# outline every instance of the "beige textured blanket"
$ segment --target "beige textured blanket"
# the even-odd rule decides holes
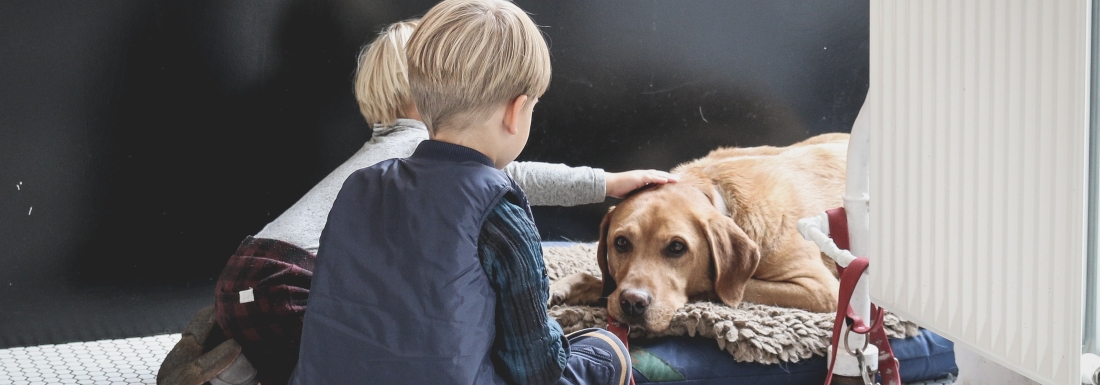
[[[826,355],[834,319],[834,314],[809,312],[803,310],[744,303],[734,309],[719,303],[700,302],[689,304],[675,313],[670,328],[664,332],[655,334],[642,331],[632,331],[631,337],[694,336],[715,339],[720,347],[731,354],[736,361],[770,364],[781,362],[797,362],[815,355]],[[550,282],[576,272],[586,272],[599,278],[600,272],[595,257],[595,244],[579,244],[566,247],[545,247],[544,252]],[[589,327],[606,327],[606,308],[587,306],[554,306],[548,313],[556,319],[567,333]],[[915,337],[919,332],[918,326],[888,313],[883,323],[890,338]]]

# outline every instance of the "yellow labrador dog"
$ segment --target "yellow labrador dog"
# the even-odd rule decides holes
[[[583,273],[565,277],[551,286],[551,304],[593,304],[606,297],[609,314],[620,322],[658,332],[667,329],[674,312],[692,300],[718,300],[732,307],[743,301],[823,312],[835,311],[839,284],[831,261],[822,257],[816,245],[802,238],[795,227],[798,220],[842,205],[848,134],[823,134],[788,147],[727,148],[715,150],[705,157],[676,167],[672,172],[680,177],[680,182],[650,187],[636,192],[608,212],[602,222],[597,254],[604,281]]]

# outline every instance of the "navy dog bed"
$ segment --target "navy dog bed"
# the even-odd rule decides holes
[[[736,362],[730,353],[719,349],[717,342],[711,338],[678,336],[647,339],[634,338],[630,340],[631,355],[634,363],[634,375],[637,383],[662,383],[699,385],[710,384],[823,384],[827,369],[825,356],[817,356],[794,363],[765,364],[756,362]],[[958,374],[953,347],[953,343],[927,330],[921,329],[918,335],[901,339],[891,339],[891,345],[899,362],[901,379],[905,383],[935,380]],[[579,244],[572,242],[543,242],[544,248],[572,247]],[[571,267],[582,271],[586,268]]]
[[[826,358],[818,356],[795,363],[768,364],[735,362],[729,354],[719,349],[715,341],[709,339],[684,337],[666,337],[654,339],[631,339],[630,345],[636,383],[664,383],[702,385],[735,384],[739,383],[765,385],[823,384],[826,374]],[[952,342],[927,330],[922,329],[919,335],[903,339],[890,339],[891,345],[899,362],[901,380],[906,383],[934,380],[958,374]]]

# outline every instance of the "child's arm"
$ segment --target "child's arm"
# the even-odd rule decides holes
[[[602,169],[586,167],[569,167],[565,165],[536,162],[511,162],[503,170],[516,181],[526,194],[531,205],[569,206],[603,202],[606,196],[620,198],[630,192],[647,184],[675,182],[677,178],[665,172],[653,170],[637,170],[619,173],[606,173]]]
[[[597,168],[583,167],[569,167],[565,165],[536,162],[511,162],[503,170],[514,179],[527,196],[531,205],[550,206],[571,206],[575,205],[602,202],[605,198],[605,176],[603,170]]]
[[[539,235],[526,211],[503,198],[487,218],[481,230],[478,247],[482,265],[496,294],[496,338],[492,352],[497,372],[510,383],[527,384],[552,384],[560,378],[569,357],[568,346],[559,323],[547,317],[548,284]]]

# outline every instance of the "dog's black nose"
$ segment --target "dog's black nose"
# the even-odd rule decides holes
[[[639,316],[644,314],[650,303],[651,297],[646,291],[637,289],[625,289],[620,294],[620,305],[624,314],[628,316]]]

